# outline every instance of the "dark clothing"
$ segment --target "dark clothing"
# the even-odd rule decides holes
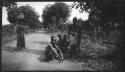
[[[62,54],[58,48],[57,49],[57,45],[54,45],[50,44],[46,47],[45,54],[45,60],[47,60],[48,61],[53,59],[54,58],[59,57],[56,55],[58,54],[60,58],[62,58]],[[54,48],[57,53],[57,54],[54,52],[52,48],[53,47]]]
[[[78,25],[74,24],[69,27],[69,32],[68,32],[70,43],[69,42],[70,48],[70,55],[71,57],[76,56],[80,55],[78,54],[81,53],[80,45],[82,36],[82,27],[81,26],[83,25],[77,24]],[[77,22],[76,21],[76,23],[77,23]]]
[[[68,29],[69,29],[68,34],[69,35],[70,34],[75,35],[73,34],[78,32],[78,26],[74,24],[72,25],[70,25]]]
[[[71,46],[70,53],[71,58],[76,57],[78,55],[77,46],[76,44],[72,44]]]
[[[17,47],[20,48],[24,47],[25,49],[25,43],[24,34],[18,34],[17,37]]]
[[[25,49],[25,39],[23,31],[25,29],[21,26],[17,26],[17,31],[16,29],[17,33],[17,48],[21,48],[24,47]]]
[[[62,42],[63,42],[62,46],[64,47],[68,47],[69,43],[70,42],[66,39],[63,39]]]
[[[20,25],[18,25],[16,29],[17,34],[22,33],[23,33],[24,27]]]
[[[74,25],[69,26],[69,29],[68,34],[70,38],[70,45],[75,44],[79,47],[79,45],[81,42],[82,31],[82,27],[79,26],[81,25],[72,24]],[[72,38],[72,39],[71,40],[71,38]]]
[[[77,43],[78,30],[78,26],[74,24],[70,26],[69,26],[68,30],[69,28],[68,33],[69,37],[70,45],[73,44]]]
[[[82,27],[79,27],[78,32],[78,38],[77,45],[79,46],[81,42],[82,36]]]
[[[58,40],[57,44],[59,48],[63,46],[63,40],[61,39],[62,40]]]
[[[63,39],[62,42],[62,44],[60,48],[63,53],[67,53],[68,49],[68,47],[69,43],[67,39]]]
[[[48,62],[48,60],[52,60],[53,58],[54,53],[53,52],[50,46],[51,45],[48,45],[45,50],[45,58]]]

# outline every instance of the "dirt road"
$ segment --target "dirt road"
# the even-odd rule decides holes
[[[113,64],[109,61],[105,61],[104,59],[94,60],[87,60],[87,63],[84,59],[79,62],[79,60],[77,60],[65,59],[62,63],[54,62],[50,62],[50,63],[43,61],[44,57],[44,53],[46,45],[50,42],[50,36],[52,36],[44,31],[39,31],[29,34],[25,34],[26,47],[28,48],[25,49],[20,51],[16,51],[14,50],[16,47],[16,39],[6,43],[2,45],[2,70],[5,71],[38,71],[59,70],[59,71],[64,70],[68,71],[68,70],[72,71],[71,70],[75,71],[74,70],[90,71],[107,70],[106,66],[111,66],[108,64]]]
[[[40,55],[42,60],[44,57],[44,51],[46,46],[49,42],[50,40],[50,36],[52,35],[47,34],[43,31],[39,31],[28,35],[25,35],[26,43],[26,47],[28,47],[24,50],[20,51],[14,51],[14,50],[16,47],[16,40],[14,40],[3,45],[2,46],[2,70],[5,71],[11,71],[24,70],[22,71],[26,70],[30,71],[33,70],[37,71],[38,70],[76,70],[76,68],[78,64],[73,62],[69,60],[64,60],[64,62],[63,63],[53,62],[48,63],[43,61],[40,62]],[[77,70],[79,70],[78,67]],[[41,55],[42,53],[42,57]]]

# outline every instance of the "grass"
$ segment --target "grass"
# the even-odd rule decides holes
[[[12,41],[16,39],[16,34],[10,34],[2,36],[2,44],[4,44]]]
[[[113,62],[113,60],[108,60],[108,56],[111,55],[113,55],[115,51],[117,51],[118,48],[114,45],[106,44],[102,43],[104,44],[102,44],[96,41],[91,40],[89,36],[85,34],[84,33],[81,44],[81,48],[83,53],[83,60],[87,59],[86,60],[86,63],[84,64],[81,63],[78,65],[84,69],[86,67],[92,68],[93,70],[97,70],[101,71],[106,70],[110,70],[114,67],[115,69],[115,66]],[[7,34],[9,35],[2,36],[2,44],[12,41],[16,39],[16,34]],[[54,35],[60,34],[64,34],[67,32],[62,32],[58,31],[53,33],[49,33],[47,34]],[[28,34],[35,33],[33,32],[29,32]],[[107,58],[104,58],[105,55]],[[86,58],[89,57],[91,58]]]
[[[10,33],[4,34],[3,32],[2,39],[2,44],[4,44],[12,41],[16,39],[17,37],[16,33]],[[26,35],[34,33],[35,32],[30,31],[32,32],[29,32],[25,33]]]

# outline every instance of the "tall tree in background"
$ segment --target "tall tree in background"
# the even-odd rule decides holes
[[[55,4],[46,6],[43,11],[42,18],[45,25],[48,26],[48,24],[52,23],[50,24],[54,23],[58,24],[58,21],[62,18],[64,21],[65,22],[68,18],[70,14],[70,9],[68,5],[64,3],[60,3],[56,2]]]
[[[28,26],[33,27],[37,25],[36,23],[39,21],[39,16],[35,11],[35,9],[28,5],[24,6],[22,6],[18,8],[13,8],[8,11],[8,21],[13,24],[15,24],[17,20],[18,13],[23,13],[25,17],[23,20],[25,26],[26,25],[30,25]]]

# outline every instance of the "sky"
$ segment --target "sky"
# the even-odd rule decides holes
[[[43,12],[43,7],[44,9],[46,5],[50,4],[54,4],[56,2],[17,2],[17,5],[18,7],[28,5],[32,6],[39,15],[40,15],[39,20],[42,21],[41,16]],[[81,13],[80,14],[79,9],[72,8],[71,13],[69,19],[71,22],[73,18],[76,17],[79,19],[80,18],[84,20],[87,20],[89,15],[89,14],[85,12]],[[2,25],[10,24],[7,19],[7,15],[6,8],[4,7],[2,7]],[[65,3],[68,5],[70,5],[74,2],[62,2]]]

